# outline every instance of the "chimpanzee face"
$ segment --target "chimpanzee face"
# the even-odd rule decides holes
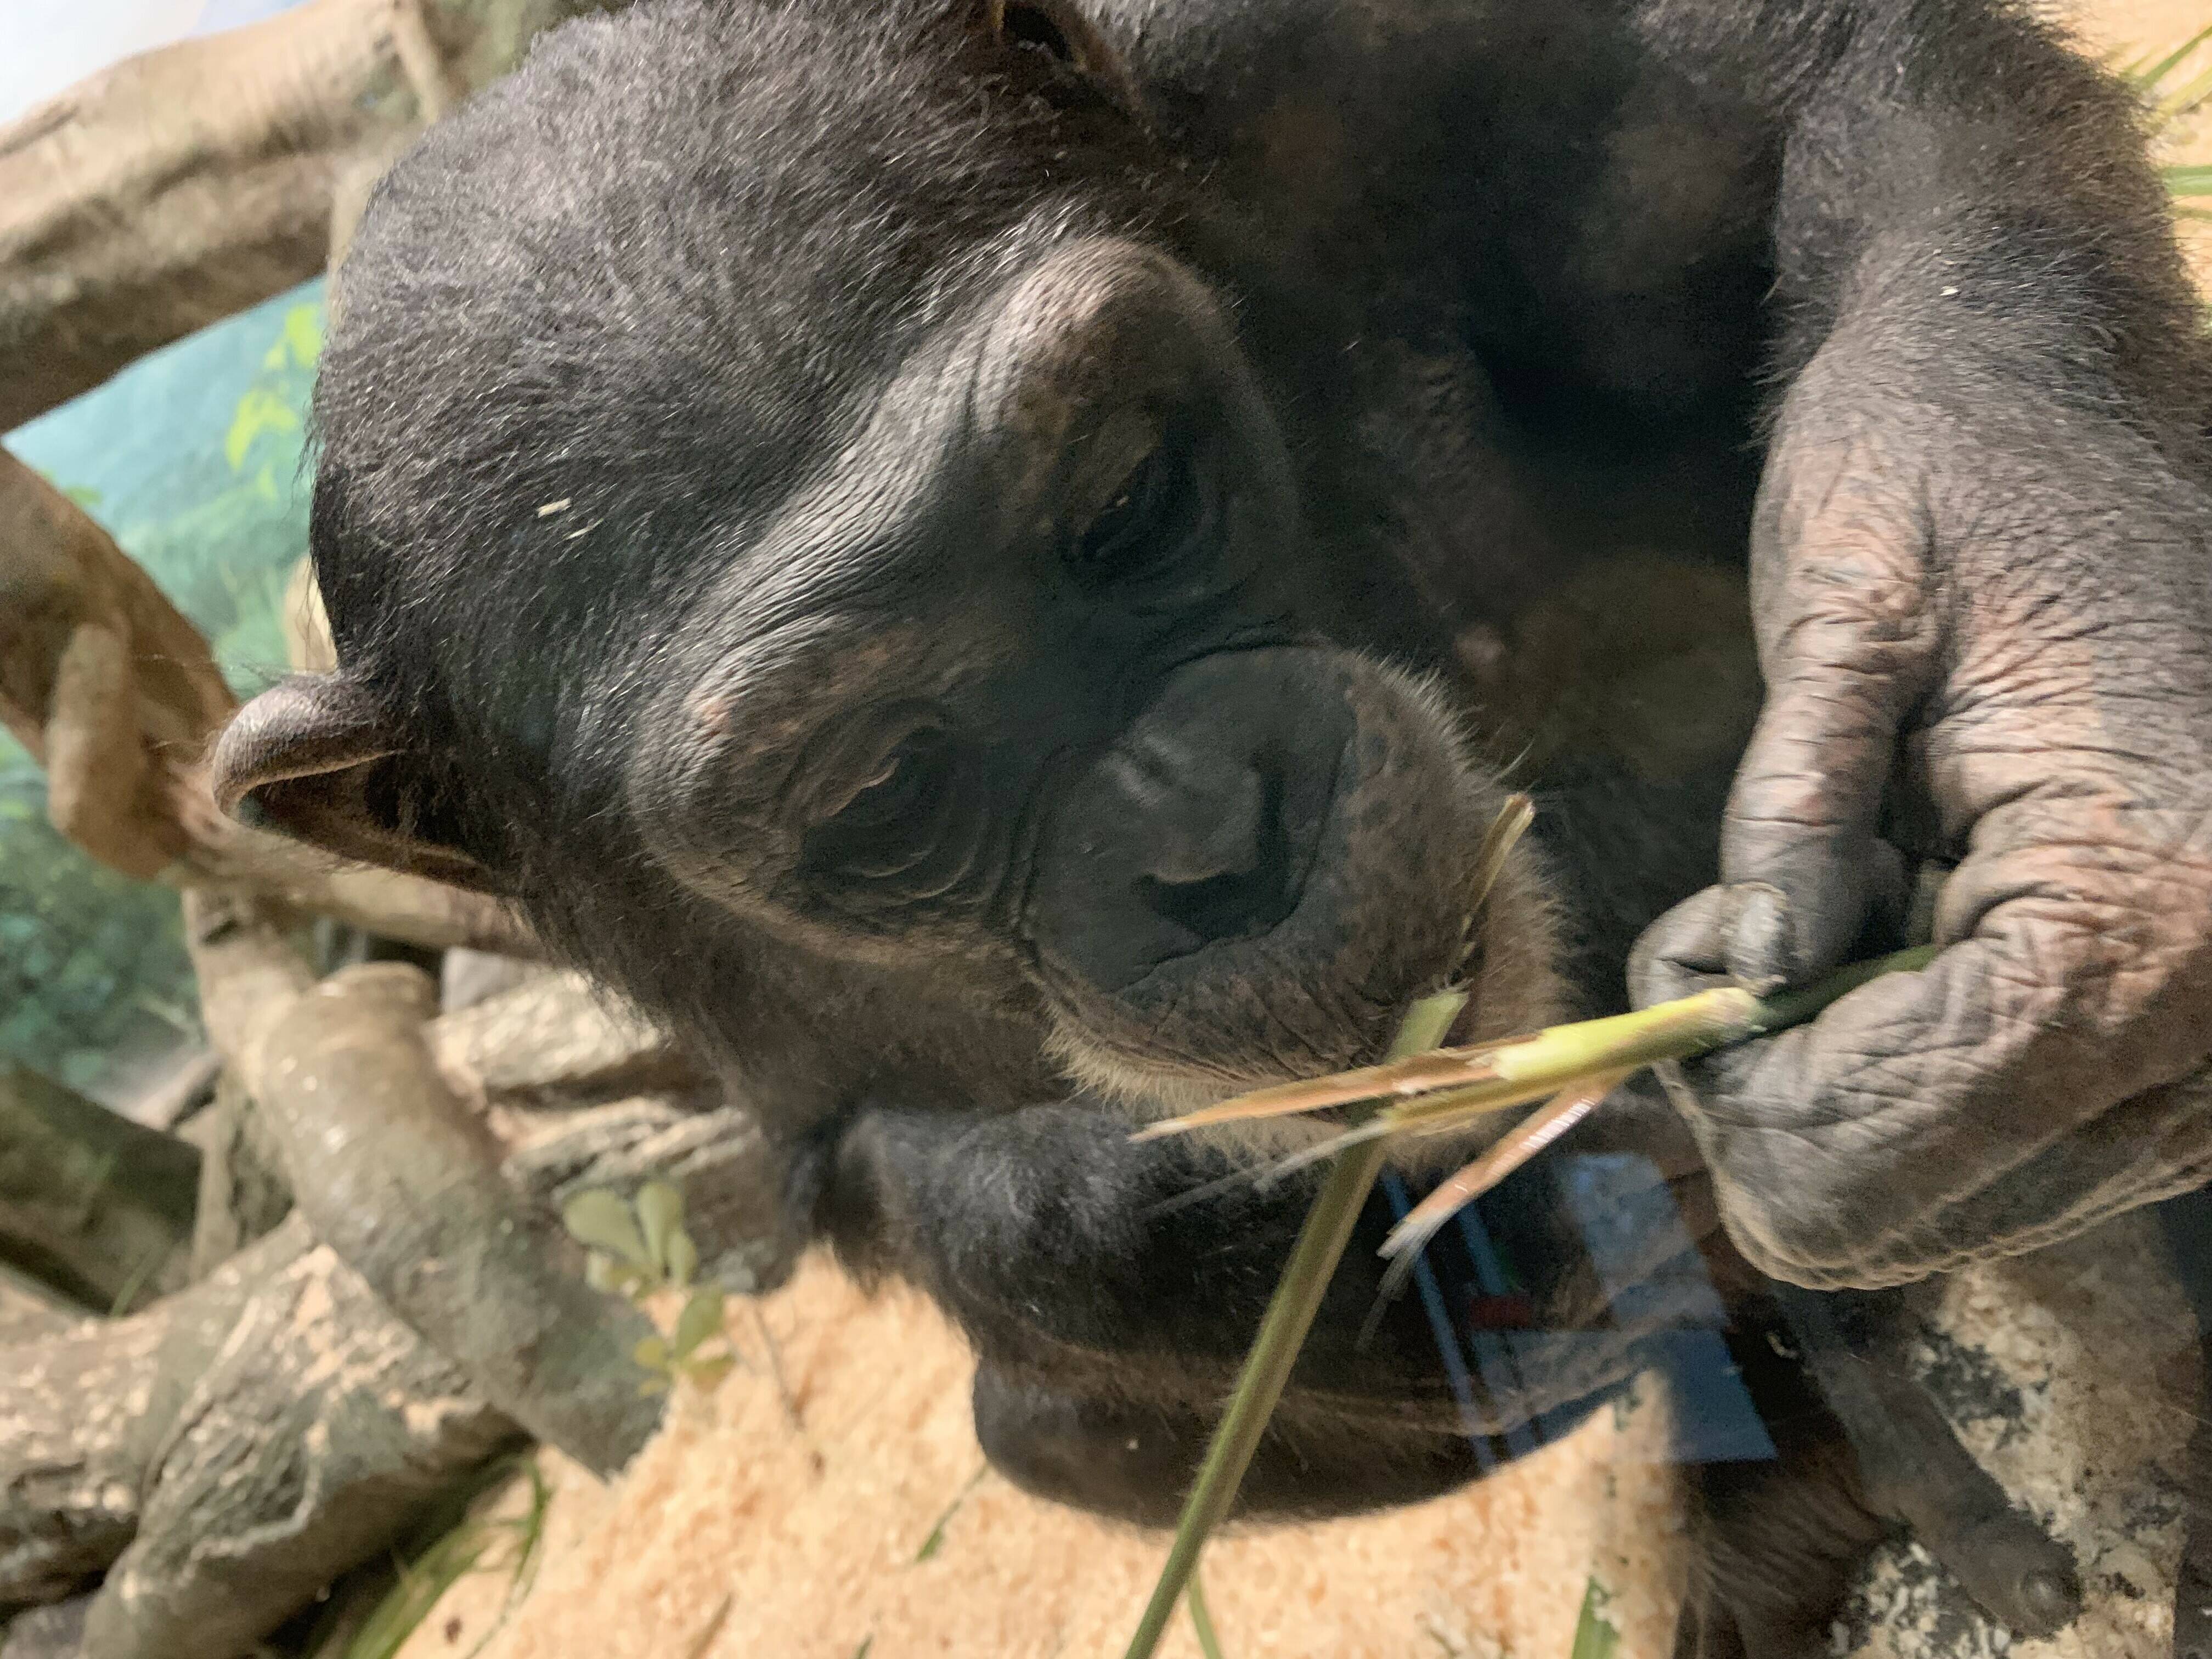
[[[854,390],[808,440],[713,482],[719,505],[664,540],[665,514],[623,516],[619,488],[580,505],[582,465],[538,483],[528,455],[495,456],[499,417],[447,402],[449,471],[499,494],[526,537],[546,506],[580,519],[599,562],[556,580],[557,543],[529,580],[583,587],[558,608],[482,544],[428,567],[471,633],[450,647],[405,641],[392,623],[395,535],[318,503],[318,556],[343,665],[337,676],[267,693],[227,736],[217,764],[222,792],[335,848],[506,889],[557,937],[574,889],[615,867],[681,951],[686,929],[734,928],[774,949],[938,977],[975,1001],[1035,1010],[1041,1040],[1082,1080],[1169,1104],[1371,1055],[1407,1000],[1469,970],[1480,944],[1469,884],[1502,789],[1468,763],[1438,700],[1407,675],[1329,644],[1325,619],[1302,615],[1304,523],[1285,441],[1217,293],[1159,243],[1057,210],[1022,215],[959,254],[957,299],[906,305],[870,374],[807,372]],[[447,322],[368,287],[386,270],[374,212],[325,374],[325,497],[368,490],[374,445],[408,442],[404,422],[368,432],[374,361],[351,385],[348,333],[437,334]],[[1510,971],[1486,974],[1485,1030],[1542,1014],[1548,934],[1536,878],[1516,866],[1496,899],[1491,937],[1516,942]],[[753,363],[743,396],[781,414],[819,391]],[[503,271],[461,259],[462,307],[492,317]],[[689,387],[702,429],[728,418],[711,375]]]

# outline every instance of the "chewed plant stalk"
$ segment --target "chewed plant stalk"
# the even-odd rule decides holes
[[[1587,1118],[1631,1074],[1626,1070],[1601,1073],[1565,1089],[1480,1157],[1445,1179],[1399,1222],[1380,1248],[1380,1254],[1394,1259],[1380,1286],[1383,1301],[1395,1299],[1429,1240],[1457,1212],[1476,1200]]]
[[[1721,987],[1626,1014],[1551,1027],[1529,1036],[1399,1059],[1313,1080],[1273,1086],[1142,1128],[1135,1138],[1154,1139],[1226,1123],[1293,1115],[1366,1101],[1386,1101],[1386,1109],[1357,1131],[1361,1140],[1414,1130],[1441,1130],[1457,1121],[1541,1100],[1607,1072],[1632,1073],[1645,1065],[1688,1058],[1802,1023],[1850,991],[1887,973],[1917,969],[1933,959],[1935,948],[1923,946],[1845,968],[1807,988],[1762,996],[1741,987]]]
[[[1924,968],[1936,950],[1922,946],[1845,968],[1808,988],[1763,996],[1740,987],[1723,987],[1627,1014],[1552,1027],[1531,1036],[1451,1050],[1434,1048],[1464,1004],[1464,992],[1446,993],[1413,1005],[1382,1063],[1308,1082],[1274,1086],[1139,1130],[1136,1139],[1153,1139],[1224,1123],[1381,1102],[1370,1115],[1321,1149],[1336,1156],[1277,1287],[1184,1507],[1170,1553],[1125,1659],[1151,1659],[1212,1530],[1225,1517],[1392,1140],[1401,1134],[1439,1133],[1476,1117],[1544,1099],[1551,1103],[1454,1176],[1406,1218],[1383,1247],[1400,1278],[1440,1222],[1558,1139],[1642,1066],[1694,1056],[1805,1022],[1844,994],[1885,974]],[[1510,838],[1486,865],[1501,868]]]
[[[1166,1563],[1127,1651],[1127,1659],[1151,1659],[1186,1588],[1194,1589],[1200,1555],[1212,1530],[1225,1518],[1385,1158],[1380,1139],[1335,1159],[1309,1212],[1188,1497]],[[1534,817],[1533,802],[1516,793],[1500,809],[1479,849],[1467,924],[1469,941],[1498,876]],[[1415,1002],[1404,1015],[1388,1054],[1394,1062],[1434,1048],[1443,1041],[1468,999],[1464,989],[1450,988]]]

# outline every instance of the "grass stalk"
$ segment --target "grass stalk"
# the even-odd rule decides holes
[[[1194,1574],[1205,1544],[1229,1510],[1385,1157],[1387,1142],[1379,1139],[1352,1148],[1332,1166],[1297,1241],[1185,1504],[1166,1563],[1127,1651],[1127,1659],[1151,1659]],[[1447,992],[1419,1000],[1408,1011],[1390,1048],[1395,1059],[1432,1048],[1442,1040],[1467,999],[1464,992]]]
[[[1310,1081],[1273,1086],[1140,1129],[1135,1139],[1153,1139],[1224,1123],[1297,1114],[1365,1101],[1387,1103],[1373,1127],[1392,1133],[1432,1128],[1440,1121],[1506,1109],[1553,1096],[1595,1074],[1683,1059],[1802,1023],[1843,995],[1887,973],[1920,969],[1934,958],[1933,947],[1919,947],[1847,967],[1806,988],[1762,997],[1740,987],[1718,988],[1625,1014],[1554,1026],[1524,1037],[1404,1057]]]
[[[1227,1121],[1340,1106],[1352,1106],[1354,1121],[1308,1215],[1184,1505],[1165,1564],[1125,1658],[1152,1659],[1212,1531],[1224,1520],[1395,1136],[1447,1127],[1450,1120],[1564,1095],[1601,1079],[1608,1086],[1647,1063],[1684,1059],[1805,1022],[1843,996],[1887,973],[1923,969],[1936,953],[1926,945],[1847,967],[1806,988],[1760,996],[1738,987],[1721,988],[1627,1014],[1548,1028],[1530,1036],[1458,1050],[1437,1049],[1466,999],[1462,991],[1423,999],[1408,1012],[1383,1063],[1324,1079],[1266,1090],[1140,1131],[1142,1139]]]
[[[1226,1659],[1203,1590],[1203,1578],[1194,1569],[1186,1597],[1188,1610],[1203,1659]]]

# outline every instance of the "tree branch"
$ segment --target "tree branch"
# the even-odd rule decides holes
[[[0,720],[49,770],[49,812],[59,830],[93,856],[131,875],[223,891],[270,896],[398,940],[434,947],[461,945],[515,955],[536,954],[526,927],[505,908],[481,896],[408,875],[346,864],[282,837],[247,830],[216,810],[198,763],[212,738],[237,707],[199,633],[94,521],[31,468],[0,449]]]
[[[533,34],[565,16],[596,8],[588,0],[318,0],[253,25],[167,46],[116,64],[0,131],[0,432],[93,387],[137,357],[321,273],[331,252],[333,185],[380,168],[459,95],[512,69]]]
[[[181,1287],[188,1277],[200,1154],[185,1142],[137,1124],[18,1064],[0,1060],[0,1261],[61,1291],[94,1311],[105,1312],[125,1300],[149,1300]]]

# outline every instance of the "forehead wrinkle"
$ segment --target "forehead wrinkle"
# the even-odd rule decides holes
[[[975,329],[964,329],[912,355],[848,426],[854,434],[781,503],[699,603],[757,623],[746,634],[747,647],[829,608],[874,599],[859,608],[896,614],[922,586],[912,578],[944,574],[942,531],[948,529],[949,481],[978,471],[962,465],[976,429],[971,392],[980,340]]]

